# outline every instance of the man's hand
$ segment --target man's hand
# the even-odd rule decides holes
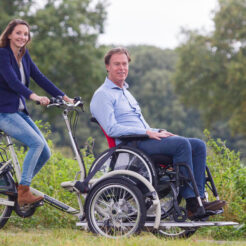
[[[159,140],[161,140],[161,138],[167,138],[165,137],[175,136],[175,134],[169,132],[165,130],[164,130],[160,132],[156,132],[148,130],[147,129],[146,134],[150,137],[148,138]]]

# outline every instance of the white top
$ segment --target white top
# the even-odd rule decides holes
[[[19,66],[21,76],[21,80],[22,84],[24,84],[25,85],[26,83],[26,79],[23,66],[22,62],[20,62],[20,68]],[[25,110],[23,109],[25,108],[23,103],[21,99],[20,98],[19,105],[19,111]]]

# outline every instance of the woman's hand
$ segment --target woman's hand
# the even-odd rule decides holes
[[[45,106],[49,104],[50,102],[49,98],[45,96],[38,96],[37,94],[33,93],[30,95],[30,99],[37,102],[40,102],[40,104]]]
[[[63,96],[63,100],[69,103],[74,104],[74,100],[65,95]]]
[[[165,130],[160,131],[162,132],[157,132],[149,130],[147,130],[146,133],[149,137],[150,138],[158,140],[161,140],[161,138],[165,138],[167,137],[174,136],[176,135]]]

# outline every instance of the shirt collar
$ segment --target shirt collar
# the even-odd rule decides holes
[[[104,84],[107,88],[114,89],[122,89],[122,88],[121,88],[114,83],[109,79],[108,78],[107,76],[104,83]],[[129,86],[127,82],[125,81],[123,86],[123,89],[127,89],[129,88]]]

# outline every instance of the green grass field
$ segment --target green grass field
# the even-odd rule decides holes
[[[201,246],[210,245],[208,246],[217,245],[236,245],[241,246],[246,245],[246,241],[217,241],[207,238],[196,236],[186,240],[167,240],[156,237],[150,233],[141,233],[140,235],[128,238],[118,239],[110,239],[96,236],[90,233],[83,231],[75,229],[49,229],[51,230],[43,229],[38,230],[36,229],[32,229],[24,230],[13,228],[9,228],[0,230],[0,245],[3,246],[91,246],[147,246],[190,246],[197,245]]]

